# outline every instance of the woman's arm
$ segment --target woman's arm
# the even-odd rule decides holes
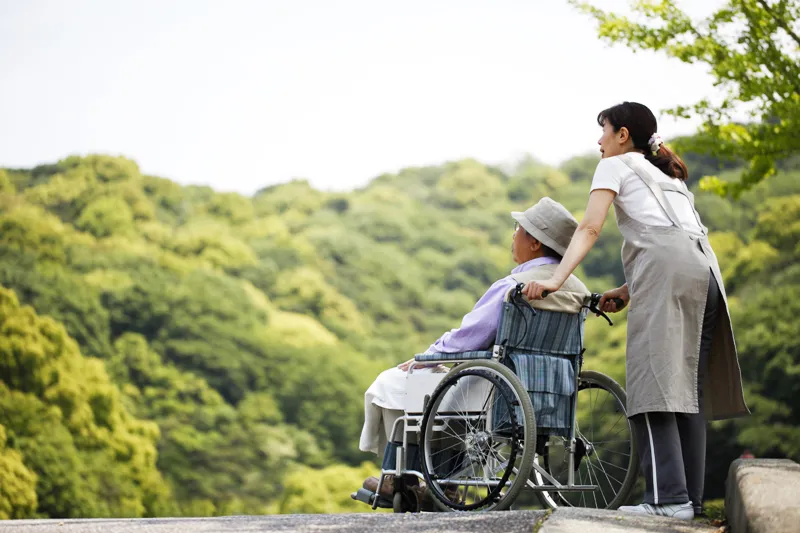
[[[616,195],[614,191],[606,189],[597,189],[591,192],[584,217],[580,223],[562,260],[550,279],[542,282],[528,282],[523,291],[529,299],[541,299],[543,291],[553,292],[558,290],[582,261],[598,239],[610,207]]]

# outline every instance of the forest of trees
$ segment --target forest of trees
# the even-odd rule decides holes
[[[489,284],[510,271],[511,210],[524,210],[545,194],[563,203],[580,219],[597,156],[581,156],[553,169],[529,158],[502,169],[466,160],[379,176],[362,189],[346,193],[321,192],[302,180],[269,187],[248,198],[141,174],[135,161],[95,154],[28,169],[0,169],[0,518],[206,515],[364,510],[348,494],[378,468],[356,447],[363,417],[363,391],[381,370],[425,349],[442,332],[455,326]],[[720,496],[728,463],[747,448],[759,456],[800,458],[800,191],[800,158],[779,160],[776,173],[733,200],[698,191],[697,200],[722,266],[730,298],[751,417],[713,424],[709,440],[708,496]],[[588,321],[586,367],[603,371],[624,382],[625,313],[611,329],[598,320]],[[619,234],[612,220],[578,273],[595,292],[615,287],[622,281]],[[708,157],[685,152],[694,189],[703,174],[736,181],[742,170]]]

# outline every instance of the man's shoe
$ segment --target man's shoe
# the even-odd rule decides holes
[[[635,506],[622,506],[617,510],[625,512],[675,518],[683,520],[692,520],[694,517],[694,508],[690,501],[683,504],[667,504],[653,505],[645,503]]]
[[[457,485],[448,485],[444,491],[445,497],[450,501],[456,503],[463,503],[459,489]]]
[[[394,475],[387,475],[384,479],[379,496],[391,500],[393,497],[393,487]],[[366,479],[362,487],[375,493],[378,493],[379,478],[373,476]]]

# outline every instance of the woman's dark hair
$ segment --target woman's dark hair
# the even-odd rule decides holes
[[[627,128],[635,148],[644,151],[646,159],[668,176],[680,179],[685,181],[688,177],[688,170],[685,164],[678,155],[662,144],[654,156],[649,145],[649,141],[652,135],[657,132],[657,121],[650,109],[640,103],[630,102],[623,102],[600,112],[597,118],[598,124],[602,127],[606,122],[610,123],[616,133],[623,127]]]

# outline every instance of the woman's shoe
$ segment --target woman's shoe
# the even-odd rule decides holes
[[[625,512],[675,518],[683,520],[692,520],[694,517],[694,509],[691,501],[683,504],[667,504],[653,505],[645,503],[635,506],[622,506],[617,510]]]

